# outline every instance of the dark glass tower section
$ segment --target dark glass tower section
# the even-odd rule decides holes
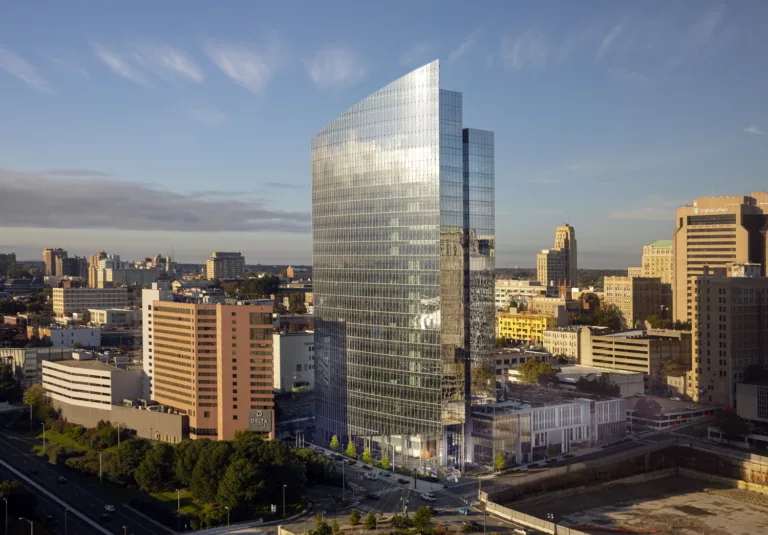
[[[367,97],[327,125],[312,141],[313,251],[313,282],[315,299],[316,423],[320,439],[328,441],[334,434],[344,443],[351,439],[379,454],[388,453],[391,462],[415,465],[461,464],[464,460],[464,427],[472,394],[470,387],[473,371],[490,363],[493,334],[494,207],[493,202],[493,133],[462,128],[462,93],[439,89],[439,62],[435,61],[410,73]]]

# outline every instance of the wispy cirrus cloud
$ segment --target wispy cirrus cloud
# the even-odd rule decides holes
[[[205,76],[201,68],[183,51],[167,44],[146,39],[142,39],[132,46],[134,60],[141,66],[166,80],[180,79],[200,83],[204,81]]]
[[[149,88],[153,87],[149,82],[142,72],[135,68],[123,55],[96,42],[91,42],[91,46],[94,52],[114,73],[139,85]]]
[[[51,89],[35,67],[24,59],[8,50],[4,48],[0,48],[0,69],[15,77],[37,91],[51,93]]]
[[[5,201],[0,212],[0,227],[53,228],[97,228],[142,231],[210,231],[214,232],[233,231],[276,231],[305,233],[309,231],[311,218],[308,212],[282,211],[273,209],[268,201],[251,196],[245,198],[235,192],[206,192],[204,196],[197,192],[176,192],[139,182],[101,178],[91,171],[76,177],[54,176],[48,172],[25,172],[0,169],[0,197]],[[229,217],[220,217],[225,212]]]
[[[764,131],[757,125],[750,125],[744,129],[744,132],[750,134],[760,135],[764,134]]]
[[[613,26],[602,40],[598,48],[595,59],[598,61],[602,59],[610,50],[613,45],[620,37],[626,26],[626,20]]]
[[[192,119],[206,126],[215,127],[224,126],[230,122],[230,118],[218,109],[206,107],[198,107],[196,108],[189,108],[185,111]]]
[[[710,50],[717,45],[717,39],[723,27],[723,23],[725,12],[725,6],[720,6],[714,9],[703,12],[695,19],[687,30],[681,33],[680,40],[675,53],[668,59],[668,66],[674,67],[682,63],[685,59],[702,51]]]
[[[433,48],[431,44],[426,42],[422,42],[416,44],[406,51],[401,57],[399,61],[400,65],[408,67],[424,63],[428,59],[429,55],[433,52]]]
[[[649,82],[649,78],[642,73],[622,68],[616,69],[609,69],[608,73],[610,77],[621,82],[637,84],[646,84]]]
[[[682,200],[671,200],[666,197],[654,195],[642,200],[627,208],[613,211],[608,213],[606,217],[613,220],[665,221],[674,221],[675,210],[679,207],[684,205],[688,201]]]
[[[476,44],[481,34],[481,30],[477,29],[468,35],[449,55],[447,59],[448,63],[454,63],[457,61],[472,49]]]
[[[306,73],[318,88],[324,89],[349,87],[363,80],[368,70],[365,62],[359,54],[350,45],[343,43],[337,43],[317,50],[314,57],[305,62]]]
[[[529,67],[539,68],[545,66],[550,57],[551,46],[546,35],[542,33],[531,32],[529,31],[521,34],[513,38],[504,37],[501,39],[500,52],[502,62],[507,69],[513,71],[518,71],[524,68]]]
[[[254,93],[259,93],[264,89],[272,78],[276,69],[282,58],[281,46],[275,38],[263,49],[217,41],[207,41],[204,46],[204,51],[214,64],[227,76],[236,83]]]

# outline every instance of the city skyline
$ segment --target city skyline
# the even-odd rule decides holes
[[[306,143],[332,115],[416,66],[439,57],[452,66],[445,83],[480,96],[465,112],[466,121],[496,131],[499,210],[497,214],[497,265],[534,267],[535,254],[550,242],[550,229],[567,221],[580,230],[579,266],[612,269],[637,264],[643,245],[672,237],[674,210],[694,198],[765,189],[767,112],[762,96],[768,88],[764,59],[766,9],[759,2],[724,6],[713,2],[648,3],[630,10],[613,3],[540,3],[522,8],[497,1],[476,12],[459,3],[392,4],[387,13],[374,16],[360,9],[325,10],[308,3],[300,10],[233,2],[227,11],[194,2],[186,12],[152,4],[152,17],[137,16],[147,10],[91,3],[79,14],[51,3],[44,11],[25,4],[9,5],[0,24],[0,89],[6,97],[0,105],[6,128],[0,146],[0,250],[33,260],[44,246],[58,246],[82,257],[118,240],[122,255],[137,258],[174,248],[179,262],[202,262],[213,249],[240,250],[256,263],[310,264],[310,200]],[[392,33],[398,46],[377,46]]]

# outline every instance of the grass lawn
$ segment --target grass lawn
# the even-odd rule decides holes
[[[191,492],[187,489],[181,489],[180,493],[181,503],[181,514],[183,515],[194,516],[202,510],[201,506],[194,498]],[[177,507],[177,495],[176,491],[166,491],[162,492],[153,492],[148,494],[160,502],[169,509],[176,511]]]
[[[45,439],[47,443],[55,443],[64,446],[73,448],[84,452],[88,451],[88,448],[78,443],[72,438],[66,434],[62,434],[52,430],[45,430]],[[43,434],[42,432],[37,435],[38,440],[43,438]]]

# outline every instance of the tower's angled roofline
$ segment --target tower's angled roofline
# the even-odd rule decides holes
[[[354,111],[364,102],[378,93],[389,90],[389,88],[406,78],[415,76],[422,71],[428,70],[431,67],[436,67],[438,70],[438,78],[439,76],[439,68],[440,60],[436,59],[415,69],[395,80],[389,83],[370,94],[347,109],[332,120],[315,135],[316,137],[326,132],[333,123],[334,122],[346,114]]]

